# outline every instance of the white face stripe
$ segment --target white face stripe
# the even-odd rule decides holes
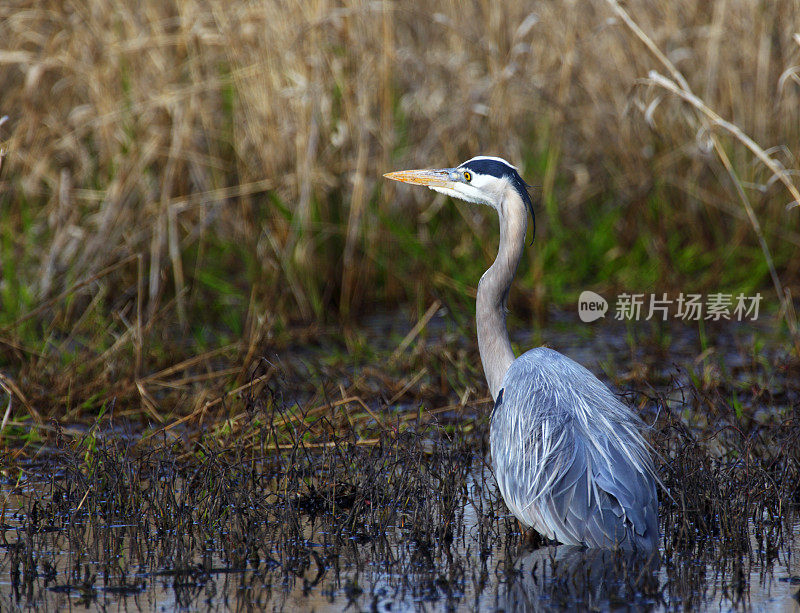
[[[473,177],[470,183],[472,186],[478,189],[485,189],[488,185],[497,183],[501,180],[491,175],[485,175],[473,172]]]
[[[480,160],[486,160],[495,161],[503,164],[509,167],[518,172],[518,168],[510,163],[504,159],[499,157],[489,156],[482,156],[478,155],[466,161],[459,165],[459,169],[460,168],[469,163],[473,161]]]

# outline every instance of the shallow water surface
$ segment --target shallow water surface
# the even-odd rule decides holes
[[[549,345],[584,364],[625,397],[652,427],[650,435],[663,460],[659,468],[669,493],[661,492],[662,546],[656,559],[646,559],[548,544],[521,532],[500,498],[487,459],[488,403],[480,398],[465,402],[421,400],[423,392],[374,406],[389,425],[368,441],[358,440],[364,432],[345,429],[352,416],[335,407],[313,419],[328,419],[336,438],[307,444],[299,426],[313,423],[294,406],[281,405],[276,394],[253,398],[243,430],[249,445],[209,440],[190,450],[166,440],[163,447],[137,449],[110,429],[96,432],[89,449],[78,435],[61,441],[26,463],[5,462],[0,491],[0,611],[90,609],[138,611],[319,610],[682,610],[800,611],[800,524],[797,511],[798,391],[782,361],[780,348],[754,350],[751,328],[720,330],[714,350],[704,349],[697,334],[685,329],[661,331],[647,349],[630,340],[637,334],[622,324],[577,328],[569,317],[543,334]],[[429,321],[427,346],[454,347],[453,332],[442,313]],[[442,360],[441,375],[432,368],[411,381],[437,389],[445,387],[448,361]],[[389,320],[380,322],[383,338],[404,338],[409,329]],[[293,355],[298,362],[322,363],[321,357],[308,348]],[[520,333],[514,340],[522,347],[533,346],[535,339]],[[637,368],[647,369],[647,385],[635,385]],[[350,366],[335,373],[346,379],[358,368]]]
[[[355,531],[334,548],[330,522],[323,517],[303,516],[303,542],[295,549],[278,542],[268,556],[232,562],[223,541],[236,537],[223,531],[203,546],[204,553],[181,567],[159,568],[165,535],[153,531],[149,538],[136,538],[130,531],[137,523],[83,522],[79,531],[40,523],[34,530],[27,515],[21,515],[26,488],[47,487],[42,483],[1,490],[6,507],[0,564],[0,609],[53,611],[66,609],[223,611],[249,609],[284,610],[492,610],[521,611],[631,608],[653,611],[689,608],[716,610],[798,611],[800,595],[800,523],[795,522],[779,548],[768,555],[758,550],[754,525],[750,551],[728,556],[693,556],[663,550],[652,560],[622,554],[555,545],[533,546],[518,539],[516,521],[508,517],[498,497],[489,469],[476,457],[466,481],[465,505],[456,512],[453,530],[443,533],[443,543],[415,541],[414,532],[394,525],[382,534]],[[172,537],[177,548],[183,538],[178,530]]]

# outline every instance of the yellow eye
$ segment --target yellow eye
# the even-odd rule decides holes
[[[464,171],[463,175],[464,179],[466,182],[470,182],[472,178],[472,176],[470,172],[468,171]]]

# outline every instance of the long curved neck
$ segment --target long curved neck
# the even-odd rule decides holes
[[[493,264],[483,275],[478,285],[476,308],[477,333],[480,356],[492,397],[496,400],[501,387],[504,375],[515,358],[506,326],[505,309],[508,295],[524,246],[527,224],[527,212],[524,204],[515,190],[510,187],[504,190],[498,209],[500,222],[500,238],[498,254]]]

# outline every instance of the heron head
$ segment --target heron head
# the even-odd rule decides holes
[[[489,205],[496,209],[502,214],[500,205],[505,192],[509,187],[516,191],[533,218],[534,214],[532,202],[527,190],[528,186],[519,174],[518,169],[502,158],[487,156],[476,156],[454,168],[398,171],[384,174],[386,178],[402,182],[426,186],[433,190],[467,202]]]

